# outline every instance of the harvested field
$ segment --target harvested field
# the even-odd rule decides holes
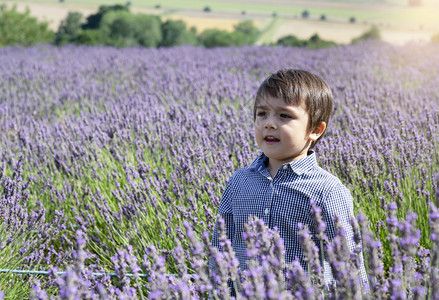
[[[436,17],[439,11],[438,3],[434,1],[424,1],[424,6],[416,8],[409,8],[400,1],[384,4],[357,2],[350,3],[342,2],[309,1],[263,0],[241,0],[234,5],[229,1],[208,1],[204,3],[218,5],[219,8],[207,13],[193,7],[203,3],[195,1],[185,1],[189,4],[185,8],[181,2],[173,2],[169,0],[163,0],[160,9],[156,9],[152,6],[147,6],[138,1],[132,1],[131,10],[135,13],[144,13],[161,15],[165,18],[180,19],[186,22],[189,27],[195,27],[198,32],[211,28],[216,28],[224,30],[233,30],[233,26],[243,20],[252,19],[258,27],[270,23],[274,11],[283,21],[275,29],[270,31],[271,37],[264,36],[264,41],[275,41],[282,36],[293,34],[300,38],[305,39],[316,33],[322,38],[340,43],[347,43],[370,28],[371,23],[379,26],[383,40],[395,44],[402,44],[412,41],[428,41],[435,33],[439,32],[439,21]],[[60,23],[67,15],[69,11],[79,11],[85,16],[96,12],[99,6],[96,0],[93,4],[78,2],[60,3],[52,1],[27,2],[23,1],[0,1],[0,4],[5,3],[9,6],[16,5],[19,11],[25,11],[28,6],[32,15],[43,21],[48,21],[50,28],[56,31]],[[306,7],[311,12],[310,19],[299,18],[300,12]],[[348,16],[355,16],[357,21],[353,24],[348,22]],[[318,19],[324,13],[327,19],[323,22]],[[245,14],[242,14],[242,7],[249,7]],[[113,0],[110,4],[117,3]],[[261,10],[265,7],[265,11]]]
[[[363,23],[361,24],[347,24],[336,22],[330,22],[314,21],[310,20],[306,21],[299,19],[287,20],[280,26],[272,37],[272,41],[275,41],[281,37],[287,35],[292,34],[302,39],[307,39],[312,35],[317,33],[323,39],[335,41],[338,43],[350,43],[353,38],[357,37],[369,29],[371,25]],[[383,25],[384,26],[379,26],[383,40],[391,43],[400,45],[412,41],[417,41],[422,40],[427,41],[439,30],[429,29],[419,29],[399,28],[395,26]]]
[[[61,21],[67,16],[68,12],[72,11],[81,12],[85,17],[96,12],[98,8],[98,5],[92,4],[88,5],[64,4],[36,3],[19,2],[5,1],[0,1],[0,4],[6,4],[9,8],[16,4],[17,11],[21,12],[25,12],[27,8],[30,10],[30,15],[34,16],[39,20],[48,22],[51,29],[56,31]]]
[[[183,20],[187,24],[189,28],[194,26],[197,30],[197,32],[201,32],[207,29],[217,28],[222,30],[233,31],[234,25],[238,24],[241,20],[234,19],[212,18],[191,17],[185,16],[173,15],[168,18],[175,20]]]

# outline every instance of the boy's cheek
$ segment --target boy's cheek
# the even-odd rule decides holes
[[[262,135],[260,133],[256,132],[255,133],[255,139],[258,144],[259,145],[262,141]]]

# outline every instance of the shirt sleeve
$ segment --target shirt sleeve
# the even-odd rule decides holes
[[[348,245],[351,250],[354,248],[353,239],[353,232],[352,227],[350,223],[350,219],[354,216],[353,209],[353,202],[351,194],[347,188],[340,184],[335,187],[329,192],[327,197],[325,198],[324,205],[322,212],[322,217],[327,225],[326,231],[325,233],[330,241],[335,237],[336,233],[334,218],[336,216],[338,216],[346,232],[346,237]]]
[[[328,196],[325,200],[324,208],[322,211],[322,216],[323,220],[327,225],[326,231],[325,233],[330,241],[332,241],[336,234],[336,229],[334,219],[335,215],[339,217],[345,232],[347,244],[351,252],[353,252],[356,246],[354,239],[354,234],[350,219],[354,218],[353,201],[350,191],[343,185],[339,184],[330,191]],[[366,271],[364,265],[363,256],[360,252],[360,272],[363,284],[367,285],[368,283]]]

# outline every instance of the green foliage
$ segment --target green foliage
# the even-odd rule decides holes
[[[217,47],[237,46],[246,45],[252,45],[258,38],[261,32],[254,26],[252,21],[244,21],[234,26],[235,31],[231,32],[217,29],[209,29],[202,32],[199,37],[200,44],[208,48]]]
[[[306,46],[306,42],[307,41],[298,39],[296,36],[292,35],[288,35],[278,39],[278,40],[276,44],[279,45],[283,46],[302,47]]]
[[[307,47],[311,49],[327,48],[333,46],[334,46],[338,45],[334,42],[321,39],[317,34],[312,35],[309,40],[302,40],[293,35],[289,35],[281,38],[277,41],[277,45],[287,46],[298,47]]]
[[[133,46],[137,43],[134,38],[133,31],[131,30],[134,25],[135,21],[132,14],[126,11],[117,11],[111,12],[105,14],[102,18],[100,26],[101,31],[111,40],[111,44],[117,46]]]
[[[301,15],[304,19],[309,17],[310,14],[308,10],[304,10]]]
[[[23,42],[20,38],[26,30],[9,30],[3,29],[6,33],[0,37],[0,45],[9,44],[21,44],[28,45],[34,42],[45,42],[54,41],[58,45],[69,43],[91,45],[97,45],[101,44],[122,47],[140,46],[149,47],[167,47],[187,44],[192,45],[201,44],[206,47],[219,47],[249,45],[254,44],[261,35],[260,30],[254,26],[253,22],[248,20],[235,25],[233,32],[214,29],[207,30],[197,37],[196,28],[188,29],[184,21],[168,20],[162,23],[160,17],[142,14],[135,15],[131,13],[126,5],[119,5],[107,6],[100,6],[97,13],[89,16],[85,22],[81,24],[83,17],[80,12],[70,12],[60,25],[53,40],[53,33],[49,33],[48,37],[41,39],[41,34],[34,33],[30,36],[36,40]],[[17,20],[24,22],[25,18],[13,8],[7,15],[12,16]],[[29,10],[24,15],[34,22],[31,27],[36,31],[36,19],[29,17]],[[6,22],[3,17],[0,23],[0,29],[2,24],[14,24],[14,22]],[[42,29],[47,28],[47,23],[42,23]],[[1,13],[5,15],[6,10],[4,6]]]
[[[360,36],[356,38],[352,39],[351,43],[353,44],[370,39],[374,39],[379,40],[381,39],[381,35],[378,27],[374,25],[369,29],[369,30],[365,32]]]
[[[107,37],[107,44],[119,47],[134,46],[157,47],[161,39],[161,22],[159,17],[141,14],[135,15],[127,11],[119,10],[121,11],[112,11],[105,14],[101,20],[100,29],[105,37]]]
[[[159,45],[165,47],[183,45],[196,45],[197,43],[196,29],[192,28],[188,30],[185,22],[180,20],[168,20],[161,24],[162,34],[162,39]]]
[[[434,43],[439,43],[439,33],[436,34],[431,37],[431,41]]]
[[[99,9],[97,13],[89,16],[85,24],[83,24],[82,29],[97,29],[100,27],[101,21],[104,15],[109,12],[116,11],[129,11],[128,7],[123,5],[116,5],[108,6],[104,5],[99,7]]]
[[[253,21],[248,20],[246,21],[241,22],[234,26],[234,32],[238,35],[236,38],[243,38],[243,44],[247,44],[250,45],[254,43],[258,38],[260,34],[260,32],[256,26],[255,28]],[[242,33],[241,37],[240,37],[238,33]]]
[[[15,5],[10,10],[4,5],[0,5],[0,47],[7,45],[14,45],[18,44],[24,46],[28,46],[32,44],[49,42],[53,40],[53,32],[48,27],[48,22],[38,22],[36,18],[30,16],[28,8],[25,13],[17,12]]]
[[[250,45],[255,43],[261,33],[254,25],[252,21],[244,21],[236,25],[234,32],[229,32],[215,29],[207,30],[197,37],[197,33],[195,28],[188,29],[186,23],[180,20],[168,20],[162,23],[160,17],[142,14],[133,15],[126,6],[118,5],[113,6],[100,6],[98,13],[88,17],[86,23],[81,25],[81,16],[77,13],[70,13],[60,26],[56,38],[56,44],[61,45],[67,43],[71,43],[91,45],[103,44],[121,47],[139,46],[152,47],[167,47],[181,45],[196,45],[200,43],[206,47]]]
[[[96,45],[107,44],[107,38],[100,29],[88,29],[88,30],[84,30],[79,33],[76,38],[74,42],[75,44],[92,45]]]
[[[143,14],[138,14],[134,19],[136,23],[134,27],[133,26],[134,31],[134,35],[138,42],[140,46],[151,47],[157,47],[162,39],[161,25],[161,21],[160,17],[156,16],[152,16]]]
[[[233,36],[232,38],[232,33],[223,30],[215,29],[208,29],[204,31],[203,31],[199,37],[199,40],[202,45],[208,48],[217,47],[225,47],[234,45]]]
[[[329,48],[330,47],[338,45],[335,42],[331,41],[324,40],[319,37],[318,34],[313,34],[315,35],[311,36],[307,43],[307,47],[311,49]]]
[[[62,20],[59,26],[58,30],[55,35],[55,44],[60,45],[67,43],[74,42],[81,31],[81,22],[83,17],[81,13],[77,12],[69,12],[65,20]]]

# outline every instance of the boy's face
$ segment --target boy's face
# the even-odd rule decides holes
[[[316,136],[314,132],[309,132],[308,123],[309,125],[309,114],[302,105],[297,106],[284,103],[286,102],[282,99],[266,95],[259,103],[256,108],[255,131],[256,142],[260,148],[269,159],[269,163],[271,168],[280,166],[285,163],[305,157],[312,141],[316,139],[320,134]]]

